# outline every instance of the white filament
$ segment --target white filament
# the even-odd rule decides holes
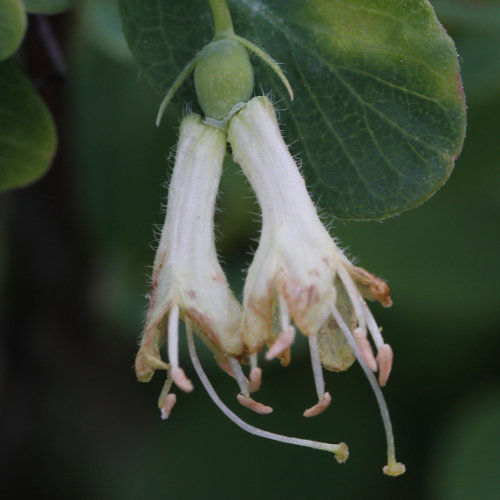
[[[258,367],[258,355],[256,351],[255,353],[251,354],[250,357],[250,368],[253,369]]]
[[[346,451],[345,445],[339,444],[333,444],[314,441],[285,436],[266,431],[255,427],[245,422],[228,408],[219,397],[212,386],[199,361],[196,351],[190,320],[186,320],[186,327],[188,346],[191,359],[196,372],[210,397],[221,411],[234,423],[245,431],[257,436],[285,443],[336,453],[344,455]]]
[[[346,290],[352,304],[358,321],[358,325],[361,329],[366,336],[366,323],[362,300],[360,293],[351,277],[347,271],[341,263],[338,267],[337,272]]]
[[[374,375],[365,362],[361,354],[354,338],[350,330],[347,326],[337,308],[333,305],[332,309],[332,313],[336,322],[341,328],[345,338],[348,342],[364,372],[375,394],[382,418],[386,435],[387,445],[388,463],[392,463],[395,462],[395,450],[394,439],[390,417],[385,399]]]
[[[384,345],[384,341],[379,328],[368,306],[362,297],[361,300],[365,313],[365,317],[367,321],[368,328],[375,344],[378,350]]]
[[[239,386],[241,394],[249,398],[249,390],[248,383],[242,370],[240,363],[233,357],[229,357],[229,359],[233,373]]]
[[[280,324],[281,332],[286,332],[290,324],[290,316],[288,306],[286,302],[286,301],[280,293],[279,295],[279,302],[280,320]]]
[[[177,304],[174,304],[170,312],[168,320],[168,355],[169,361],[171,365],[171,370],[175,370],[179,367],[178,354],[178,334],[179,312],[179,308]]]
[[[321,401],[325,394],[325,385],[321,362],[320,358],[319,351],[317,336],[308,336],[310,352],[313,373],[316,390],[318,396],[318,400]]]

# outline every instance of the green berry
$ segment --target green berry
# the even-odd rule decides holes
[[[217,120],[222,120],[239,102],[247,102],[252,95],[254,83],[253,69],[246,50],[237,40],[223,39],[211,43],[204,48],[195,67],[194,78],[195,88],[199,104],[207,117]]]

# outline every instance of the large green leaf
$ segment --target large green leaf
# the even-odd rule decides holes
[[[271,70],[262,63],[256,63],[256,91],[272,92],[279,101],[278,106],[288,108],[281,116],[288,142],[294,142],[293,152],[303,158],[303,170],[313,195],[330,214],[347,219],[383,218],[413,207],[427,199],[447,180],[463,142],[465,127],[465,106],[455,48],[426,0],[269,0],[251,1],[229,0],[237,34],[255,40],[276,59],[282,63],[295,92],[295,101],[290,103],[281,84]],[[144,75],[158,91],[164,93],[178,73],[212,37],[212,23],[207,1],[120,0],[121,13],[126,37]],[[186,91],[179,96],[186,99]]]
[[[8,60],[0,63],[0,191],[23,186],[34,181],[44,174],[50,165],[56,148],[56,137],[55,128],[50,113],[31,85],[27,78],[12,60]]]
[[[69,9],[74,6],[77,0],[23,0],[27,11],[31,13],[48,14],[54,14],[62,12]]]
[[[0,60],[5,59],[11,55],[17,50],[23,39],[26,28],[26,15],[23,4],[20,0],[2,0],[0,3]]]

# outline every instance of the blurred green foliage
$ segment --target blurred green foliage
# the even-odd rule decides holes
[[[108,38],[95,36],[91,27],[109,14],[109,24],[116,24],[116,13],[107,1],[93,0],[94,10],[85,7],[73,13],[75,26],[66,33],[65,44],[70,78],[65,88],[62,162],[41,183],[21,192],[13,192],[0,199],[1,312],[4,335],[0,347],[2,398],[0,490],[6,498],[146,499],[275,498],[362,499],[497,500],[500,496],[500,430],[498,350],[500,346],[499,326],[500,182],[498,127],[500,112],[500,47],[491,17],[478,15],[489,3],[437,1],[438,15],[458,46],[469,110],[468,138],[448,185],[422,207],[385,222],[335,222],[333,232],[365,268],[389,280],[395,305],[391,309],[372,308],[395,352],[395,367],[385,392],[394,424],[399,458],[407,465],[407,474],[397,479],[383,477],[384,437],[374,398],[357,364],[343,374],[325,374],[333,400],[330,410],[315,419],[302,419],[301,412],[314,401],[313,380],[303,338],[294,346],[292,364],[285,370],[276,363],[264,364],[264,384],[258,398],[276,409],[271,416],[256,416],[235,404],[236,385],[205,355],[206,367],[223,399],[250,422],[281,433],[348,443],[352,456],[341,466],[326,454],[264,441],[243,433],[221,415],[195,379],[184,349],[184,365],[197,386],[191,395],[181,394],[169,421],[161,421],[155,404],[163,382],[157,377],[148,385],[137,384],[131,365],[140,331],[155,243],[153,227],[162,223],[166,181],[172,164],[166,160],[175,144],[180,111],[172,107],[158,130],[153,124],[161,96],[153,94],[130,59],[116,53],[118,31]],[[217,221],[220,232],[218,247],[235,290],[239,293],[258,231],[258,211],[246,183],[229,161],[223,179]]]
[[[412,208],[426,200],[446,182],[454,166],[454,160],[463,143],[465,124],[465,105],[458,74],[458,63],[454,44],[443,30],[430,4],[425,1],[389,2],[377,0],[364,0],[360,2],[340,2],[320,0],[264,0],[257,3],[228,0],[237,36],[256,40],[271,56],[285,66],[295,97],[287,112],[283,129],[287,142],[299,144],[291,151],[304,159],[302,170],[314,202],[321,201],[323,210],[332,216],[353,220],[382,219]],[[157,91],[166,93],[182,70],[213,37],[210,9],[207,0],[193,0],[189,3],[147,0],[119,0],[120,12],[128,44],[144,76]],[[288,92],[271,67],[254,57],[257,87],[273,95],[278,103],[290,103]],[[190,97],[190,85],[182,85],[175,99]]]

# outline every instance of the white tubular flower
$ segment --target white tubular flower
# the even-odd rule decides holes
[[[150,380],[156,369],[168,370],[168,376],[158,400],[162,418],[168,418],[177,398],[169,391],[174,383],[184,391],[190,392],[194,387],[178,363],[178,324],[181,319],[185,322],[189,351],[193,365],[209,395],[225,415],[244,430],[258,436],[286,443],[332,452],[340,463],[348,458],[348,449],[344,443],[332,444],[286,436],[262,430],[243,421],[221,401],[207,377],[198,359],[192,330],[194,326],[199,337],[214,353],[221,367],[237,380],[240,390],[237,399],[241,404],[260,414],[270,413],[273,409],[255,401],[248,395],[260,386],[260,369],[256,366],[257,356],[251,356],[250,381],[245,377],[240,362],[248,359],[241,332],[241,307],[231,292],[217,259],[214,241],[213,220],[216,197],[226,145],[226,134],[220,129],[204,124],[199,116],[191,115],[182,120],[174,170],[170,183],[166,218],[155,260],[152,281],[153,290],[145,327],[135,366],[138,379],[145,382]],[[168,364],[161,359],[160,348],[166,339],[168,350]]]
[[[152,280],[152,290],[149,309],[140,348],[135,363],[137,378],[142,381],[149,381],[156,369],[167,369],[169,375],[159,402],[164,417],[168,416],[176,397],[168,392],[173,381],[180,388],[188,393],[194,387],[179,365],[178,356],[178,325],[180,319],[193,322],[198,335],[213,351],[220,365],[243,383],[242,397],[248,397],[248,390],[238,362],[234,359],[245,354],[241,331],[241,307],[230,290],[225,276],[216,256],[213,221],[216,198],[226,147],[226,134],[222,131],[203,124],[200,116],[194,114],[185,118],[181,125],[173,174],[170,182],[166,217],[155,259]],[[160,346],[167,340],[169,365],[160,358]]]
[[[303,179],[283,140],[272,104],[264,97],[255,97],[229,122],[228,137],[235,161],[239,163],[255,192],[262,211],[262,230],[259,245],[249,270],[244,289],[243,338],[250,353],[257,352],[266,344],[270,347],[266,354],[267,360],[279,355],[286,364],[289,356],[288,349],[294,338],[295,330],[291,322],[308,336],[318,403],[304,412],[304,416],[313,416],[322,412],[330,403],[331,397],[325,390],[321,364],[329,370],[345,369],[353,362],[353,352],[366,374],[375,392],[385,425],[388,444],[388,465],[383,469],[386,474],[397,475],[404,472],[404,466],[396,462],[391,425],[386,405],[373,373],[378,370],[380,386],[386,383],[392,363],[392,350],[383,340],[378,327],[363,298],[377,299],[385,306],[391,305],[389,289],[385,283],[361,268],[352,265],[336,245],[323,225],[309,196]],[[378,352],[377,357],[373,353],[366,332],[371,335]]]

